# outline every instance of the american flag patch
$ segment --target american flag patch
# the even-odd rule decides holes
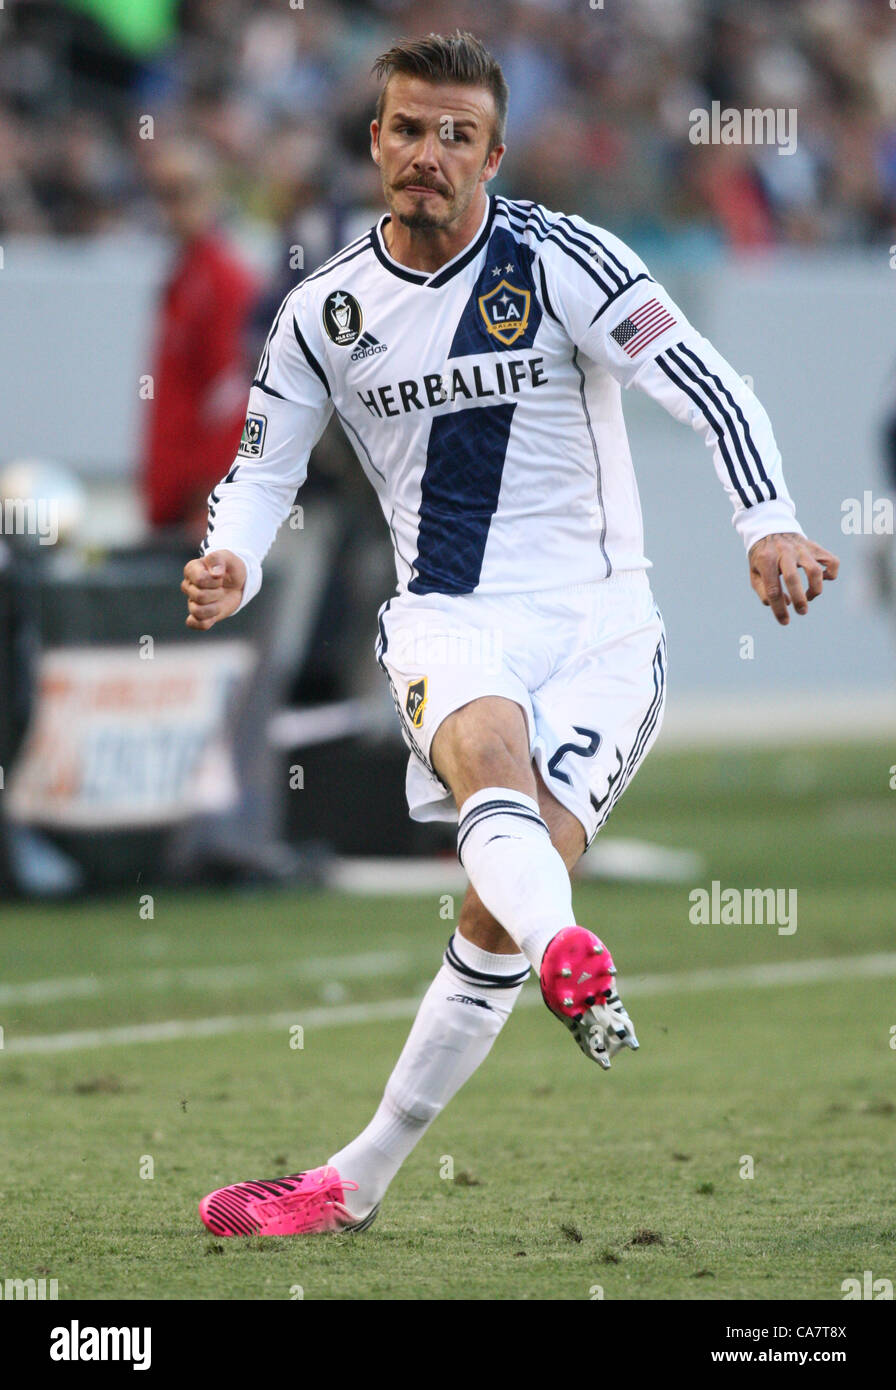
[[[610,335],[632,359],[638,355],[646,346],[667,329],[675,325],[677,321],[672,315],[656,298],[648,301],[617,325]]]

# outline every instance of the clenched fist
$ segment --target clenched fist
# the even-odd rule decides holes
[[[229,550],[219,550],[191,561],[184,567],[184,577],[180,587],[188,600],[187,626],[199,630],[208,630],[217,622],[233,614],[240,605],[247,576],[246,564]]]

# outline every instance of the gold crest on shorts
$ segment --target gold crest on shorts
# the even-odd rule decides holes
[[[427,698],[427,678],[423,677],[409,684],[405,709],[413,727],[419,729],[422,725],[423,715]]]

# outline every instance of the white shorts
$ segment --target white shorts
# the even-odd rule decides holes
[[[377,657],[388,678],[410,752],[406,786],[411,819],[456,821],[455,801],[430,764],[430,747],[437,728],[450,713],[481,696],[503,696],[521,705],[527,719],[532,757],[550,791],[583,825],[589,845],[636,772],[660,730],[665,702],[665,630],[645,570],[623,571],[594,584],[516,595],[399,595],[380,608]]]

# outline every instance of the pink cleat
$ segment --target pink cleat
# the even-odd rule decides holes
[[[549,1009],[569,1028],[581,1050],[605,1069],[609,1069],[611,1057],[624,1045],[635,1051],[639,1046],[632,1023],[615,989],[616,969],[609,951],[593,933],[579,926],[571,926],[560,931],[550,942],[542,960],[540,979],[543,997]]]
[[[282,1236],[331,1232],[360,1232],[373,1223],[379,1209],[378,1205],[365,1217],[359,1220],[344,1207],[344,1191],[357,1189],[357,1183],[343,1180],[334,1167],[324,1166],[284,1178],[241,1183],[219,1189],[204,1197],[199,1204],[199,1214],[205,1226],[216,1236]]]

